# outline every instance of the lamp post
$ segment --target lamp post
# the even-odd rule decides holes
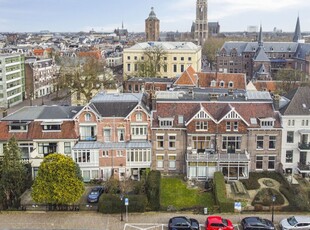
[[[120,195],[121,204],[121,208],[120,206],[121,210],[121,219],[119,220],[123,221],[123,208],[122,210],[123,206],[123,194]]]
[[[272,224],[274,221],[274,204],[276,200],[276,196],[274,194],[272,197]]]

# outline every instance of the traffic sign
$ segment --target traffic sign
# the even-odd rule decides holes
[[[127,198],[125,198],[125,205],[128,206],[129,204],[129,199]]]

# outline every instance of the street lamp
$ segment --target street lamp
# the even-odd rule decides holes
[[[272,224],[274,221],[274,204],[276,200],[276,196],[274,194],[272,197]]]
[[[121,212],[121,219],[119,220],[123,221],[123,197],[124,197],[122,193],[120,196],[121,204],[121,208],[120,206]]]

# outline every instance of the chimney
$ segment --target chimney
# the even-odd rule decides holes
[[[278,111],[280,106],[280,102],[281,96],[277,94],[275,96],[274,94],[273,102],[274,108],[277,112]]]
[[[3,118],[7,116],[7,110],[6,109],[2,112],[3,114]]]

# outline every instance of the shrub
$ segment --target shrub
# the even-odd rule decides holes
[[[296,188],[287,186],[281,185],[279,190],[287,199],[289,203],[290,204],[286,207],[283,207],[282,210],[285,211],[310,211],[309,205],[307,201],[306,203],[304,198],[303,200],[303,197],[299,195],[297,195],[299,192]]]
[[[146,186],[146,191],[148,202],[148,207],[150,210],[157,211],[160,209],[160,187],[161,175],[159,171],[150,171],[147,177]]]
[[[272,196],[274,196],[276,197],[274,205],[283,205],[285,201],[283,197],[277,190],[270,188],[264,188],[257,193],[252,203],[253,206],[257,205],[255,204],[260,204],[264,206],[271,206],[273,202],[272,201]]]
[[[120,199],[120,195],[112,194],[102,194],[99,200],[98,205],[98,211],[102,213],[107,213],[111,214],[116,213],[121,213],[121,211],[125,212],[125,203],[124,205],[125,198],[128,198],[129,203],[128,208],[128,212],[144,212],[146,209],[147,203],[147,199],[145,195],[128,195],[124,196],[123,200]]]
[[[223,172],[215,172],[214,175],[214,190],[215,194],[216,202],[220,207],[220,211],[223,212],[233,212],[234,210],[234,201],[230,199],[227,199],[226,188],[224,177],[222,173]]]

